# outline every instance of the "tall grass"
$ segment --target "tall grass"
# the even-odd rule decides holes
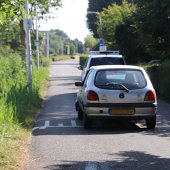
[[[48,72],[47,68],[41,67],[38,71],[35,67],[33,70],[33,86],[32,91],[29,91],[27,78],[26,71],[26,65],[24,61],[22,61],[21,57],[17,56],[13,57],[15,56],[4,57],[0,57],[0,112],[0,129],[1,139],[10,132],[14,124],[19,124],[23,126],[27,126],[28,125],[31,114],[32,113],[40,106],[41,102],[40,89],[43,82],[44,81],[48,79]]]
[[[27,139],[30,134],[30,125],[35,121],[36,111],[40,108],[41,100],[42,100],[41,93],[43,86],[44,90],[48,81],[48,71],[47,67],[41,67],[43,66],[47,66],[50,64],[50,60],[46,58],[41,58],[41,66],[38,71],[34,65],[33,68],[33,77],[32,91],[29,90],[26,69],[26,64],[19,55],[7,47],[0,47],[0,169],[22,169],[22,163],[24,163],[24,157],[26,153],[25,151],[27,147]]]

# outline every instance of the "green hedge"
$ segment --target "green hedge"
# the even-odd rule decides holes
[[[88,57],[88,54],[81,54],[80,57],[79,64],[83,67],[84,66],[86,61]]]
[[[160,92],[160,82],[159,84],[160,78],[160,71],[159,67],[161,66],[158,65],[153,65],[149,66],[144,66],[144,68],[147,72],[155,89],[158,95]]]
[[[167,61],[165,62],[160,65],[145,66],[144,68],[145,68],[150,78],[157,93],[157,95],[167,101],[170,101],[170,61]]]
[[[166,62],[165,62],[160,66],[159,73],[160,71],[159,82],[160,87],[159,91],[162,98],[163,96],[163,99],[167,99],[165,100],[170,101],[170,61]]]

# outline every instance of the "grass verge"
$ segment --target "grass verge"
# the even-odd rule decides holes
[[[0,74],[1,78],[0,87],[0,169],[5,170],[26,170],[27,156],[28,140],[31,134],[32,126],[34,122],[37,115],[38,110],[40,109],[41,103],[47,87],[49,73],[47,67],[40,67],[38,71],[34,66],[33,69],[33,87],[31,92],[28,88],[27,78],[25,69],[25,65],[18,57],[12,58],[0,58]]]

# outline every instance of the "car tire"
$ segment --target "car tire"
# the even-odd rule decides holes
[[[155,116],[151,118],[147,118],[146,121],[147,130],[148,129],[155,129],[156,123],[156,116]]]
[[[85,129],[89,129],[91,126],[91,121],[90,120],[84,112],[83,117],[83,125]]]
[[[81,109],[79,109],[78,112],[78,118],[79,120],[83,120],[83,113]]]
[[[75,103],[76,110],[78,114],[78,118],[79,120],[83,120],[83,112],[80,107],[78,102]]]

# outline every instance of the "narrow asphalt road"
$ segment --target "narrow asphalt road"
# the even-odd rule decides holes
[[[81,71],[77,69],[78,65],[78,62],[74,60],[55,62],[50,66],[50,77],[47,95],[38,118],[32,130],[31,144],[29,152],[29,160],[27,170],[170,170],[170,106],[162,101],[158,101],[158,118],[156,130],[147,130],[143,121],[138,123],[130,122],[94,122],[94,126],[90,130],[85,130],[82,126],[82,122],[78,120],[74,106],[75,99],[78,88],[74,86],[74,82],[80,80]]]

